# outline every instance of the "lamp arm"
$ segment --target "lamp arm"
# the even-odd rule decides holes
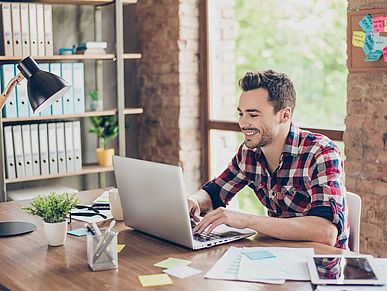
[[[15,77],[10,80],[0,98],[0,110],[3,108],[7,99],[13,90],[15,86],[21,82],[25,77],[24,76],[20,71]]]

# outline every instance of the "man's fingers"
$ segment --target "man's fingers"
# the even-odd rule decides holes
[[[216,220],[222,217],[222,213],[218,212],[219,213],[213,213],[211,212],[205,216],[196,226],[193,231],[196,233],[200,234],[201,233],[211,224]]]
[[[200,222],[200,220],[199,216],[197,216],[194,212],[191,216],[194,220],[196,222]]]
[[[212,232],[214,228],[215,228],[220,225],[224,223],[224,217],[220,217],[222,218],[219,218],[212,222],[211,226],[208,228],[207,232],[208,234]]]

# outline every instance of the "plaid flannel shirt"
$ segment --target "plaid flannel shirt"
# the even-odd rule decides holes
[[[214,207],[225,206],[235,195],[239,191],[247,185],[254,190],[257,197],[268,210],[269,216],[274,217],[287,218],[305,216],[321,216],[331,221],[338,227],[338,236],[334,247],[348,248],[349,225],[345,197],[345,187],[343,181],[343,163],[337,146],[325,136],[301,130],[292,123],[279,164],[278,168],[270,175],[265,157],[260,148],[250,149],[242,144],[226,170],[218,177],[204,185],[203,189],[209,193]]]

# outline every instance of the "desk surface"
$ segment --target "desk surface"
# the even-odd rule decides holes
[[[92,272],[88,267],[86,255],[86,237],[77,237],[68,235],[65,245],[60,247],[48,247],[43,231],[42,222],[39,218],[28,215],[22,211],[21,207],[27,204],[26,202],[9,202],[0,204],[0,221],[27,221],[37,224],[37,229],[34,233],[8,238],[0,238],[0,283],[13,290],[83,290],[87,289],[96,290],[130,290],[143,289],[138,280],[137,275],[156,274],[161,273],[161,269],[153,266],[153,264],[169,257],[176,257],[192,260],[192,266],[204,272],[186,279],[171,278],[175,284],[157,288],[161,290],[282,290],[311,290],[310,282],[287,282],[283,285],[275,285],[230,281],[204,279],[204,275],[231,245],[238,247],[247,246],[313,247],[318,254],[331,253],[341,253],[339,249],[323,245],[318,243],[282,241],[262,236],[257,236],[253,239],[247,239],[232,243],[198,251],[193,251],[168,242],[125,227],[122,223],[118,223],[115,228],[119,230],[118,243],[127,245],[119,255],[119,269],[99,272]],[[103,190],[92,190],[78,193],[82,203],[88,203],[100,194]],[[83,226],[83,222],[75,221],[71,223],[70,228],[76,229]]]

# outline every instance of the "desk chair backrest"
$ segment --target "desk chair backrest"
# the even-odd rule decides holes
[[[349,246],[350,250],[358,253],[359,251],[360,239],[360,228],[361,212],[362,202],[360,196],[356,194],[350,192],[346,192],[347,203],[348,211],[348,216],[350,224]]]

